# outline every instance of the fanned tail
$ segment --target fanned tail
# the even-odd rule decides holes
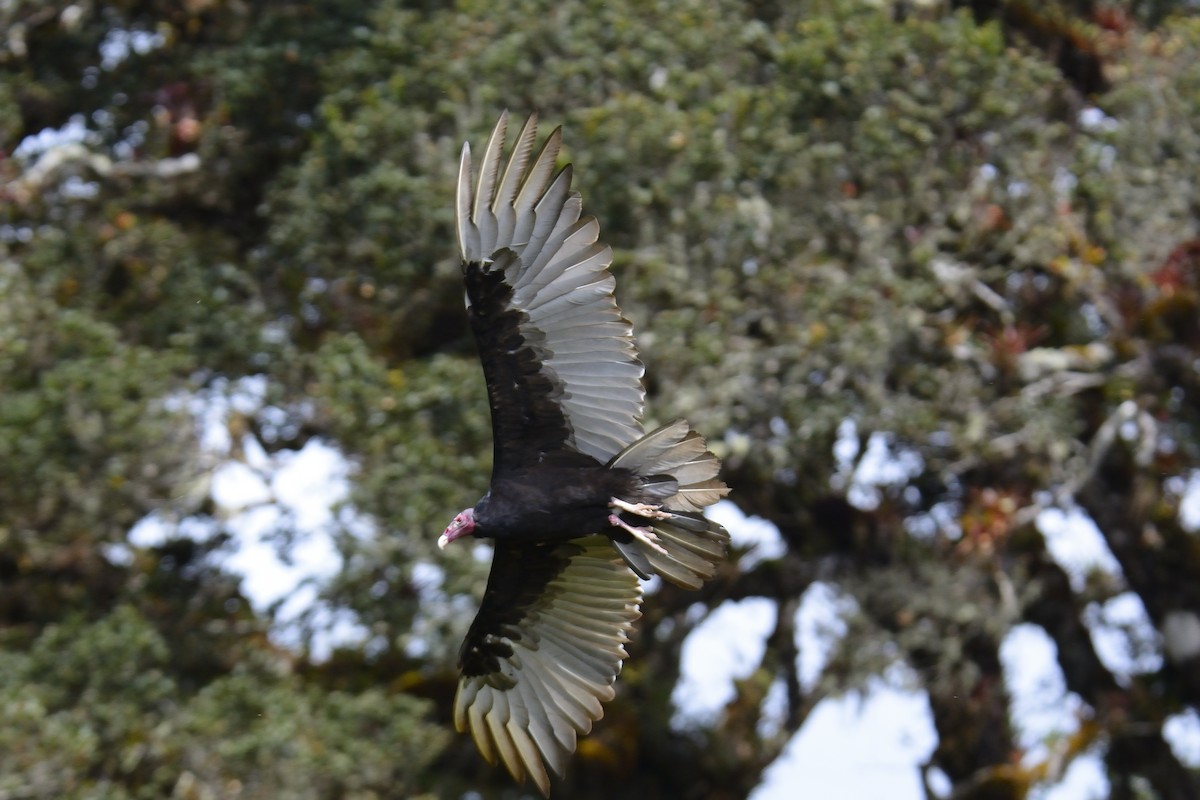
[[[612,459],[609,466],[628,469],[643,478],[641,502],[658,507],[654,511],[626,516],[635,524],[647,526],[655,541],[648,542],[639,537],[614,538],[614,544],[631,568],[643,579],[655,573],[684,588],[697,589],[714,575],[725,556],[730,536],[722,526],[704,517],[701,511],[728,493],[728,487],[717,477],[721,462],[708,450],[704,439],[682,418],[647,434],[626,447]]]

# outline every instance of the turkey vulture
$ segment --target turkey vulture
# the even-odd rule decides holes
[[[645,434],[641,424],[644,371],[633,342],[631,326],[615,304],[610,247],[598,242],[599,226],[594,217],[581,217],[581,196],[570,190],[571,166],[554,173],[562,129],[554,129],[535,157],[536,114],[528,118],[502,170],[508,113],[495,126],[474,183],[469,144],[463,146],[457,187],[456,224],[469,316],[486,379],[492,418],[494,461],[489,490],[475,506],[458,514],[437,541],[441,548],[465,535],[495,540],[493,561],[481,607],[462,644],[454,718],[458,731],[468,730],[490,764],[500,759],[519,783],[528,775],[545,796],[549,794],[548,767],[560,776],[577,740],[603,713],[602,702],[612,699],[630,628],[640,615],[641,579],[656,575],[692,590],[714,575],[726,552],[729,533],[700,513],[728,491],[717,477],[720,463],[682,419]]]

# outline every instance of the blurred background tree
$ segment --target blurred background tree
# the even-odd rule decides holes
[[[468,552],[436,554],[434,534],[485,487],[491,452],[483,386],[463,316],[450,210],[459,145],[482,140],[502,107],[564,125],[578,186],[616,251],[619,302],[636,325],[649,379],[649,422],[685,415],[710,436],[740,508],[777,524],[787,552],[741,569],[738,558],[699,595],[662,588],[651,599],[616,699],[559,788],[562,797],[733,798],[748,794],[821,698],[858,687],[902,661],[928,698],[940,741],[925,768],[963,798],[1019,798],[1057,781],[1080,752],[1102,752],[1114,797],[1196,798],[1200,779],[1163,740],[1163,720],[1200,705],[1200,533],[1179,512],[1200,463],[1200,27],[1191,2],[736,2],[423,2],[13,0],[0,12],[0,504],[0,797],[380,798],[519,795],[449,729],[455,653],[487,566]],[[338,535],[339,570],[319,589],[322,606],[355,619],[367,635],[325,657],[275,641],[272,610],[255,609],[216,555],[234,534],[210,487],[214,469],[253,448],[286,453],[317,439],[335,445],[354,463],[349,507],[371,519],[371,532]],[[721,602],[754,596],[777,606],[762,663],[715,721],[671,726],[683,640]],[[1085,702],[1079,735],[1046,745],[1046,759],[1022,757],[998,653],[1004,637],[1017,624],[1039,625],[1054,641],[1067,687]],[[1104,664],[1084,622],[1091,607],[1132,591],[1158,633],[1159,665],[1128,678]],[[818,579],[852,599],[847,631],[814,687],[797,678],[795,608]],[[1074,580],[1050,554],[1036,518],[1054,507],[1092,517],[1121,569]],[[221,419],[232,446],[213,452],[192,401],[263,375],[263,403]],[[155,546],[131,545],[130,530],[151,515],[174,534]],[[886,480],[863,478],[862,463],[881,448],[902,470]],[[770,723],[763,697],[782,686],[786,710]],[[308,642],[330,618],[313,615]]]

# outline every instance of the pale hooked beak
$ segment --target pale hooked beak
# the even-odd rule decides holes
[[[439,549],[444,549],[449,544],[455,540],[471,534],[475,527],[474,510],[469,508],[459,513],[436,541]]]

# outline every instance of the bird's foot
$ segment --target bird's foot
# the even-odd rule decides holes
[[[666,549],[662,547],[657,536],[650,528],[633,526],[627,523],[616,514],[610,514],[608,520],[611,525],[621,528],[629,533],[636,539],[642,542],[649,547],[663,555],[668,555]]]
[[[640,503],[630,503],[619,498],[615,497],[610,499],[610,506],[632,514],[651,519],[669,519],[673,517],[673,514],[662,510],[660,505]]]

